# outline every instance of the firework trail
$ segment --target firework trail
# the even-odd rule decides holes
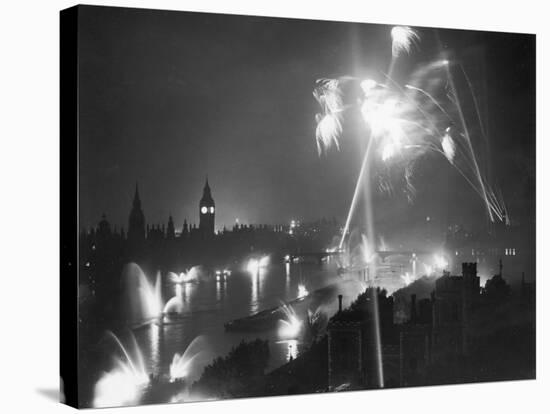
[[[443,59],[438,59],[415,70],[402,88],[391,76],[399,56],[411,53],[413,46],[418,45],[421,36],[413,29],[405,27],[394,27],[391,32],[392,42],[392,58],[383,84],[372,79],[361,80],[349,77],[334,79],[322,79],[317,82],[314,94],[323,112],[317,115],[317,126],[316,137],[319,153],[327,152],[332,148],[339,149],[341,136],[344,130],[344,114],[348,111],[358,111],[367,129],[367,147],[339,246],[343,247],[343,240],[349,233],[351,222],[362,190],[369,206],[371,196],[369,187],[373,178],[378,182],[377,189],[390,195],[397,193],[395,186],[399,187],[411,203],[415,198],[414,173],[416,162],[422,157],[432,154],[442,155],[480,197],[491,222],[499,220],[508,222],[509,218],[500,192],[493,189],[481,166],[484,161],[482,154],[476,151],[473,141],[478,138],[487,141],[485,130],[472,84],[462,65]],[[467,118],[462,106],[464,100],[472,101],[475,112],[474,120]],[[457,86],[457,75],[465,86],[464,96],[460,95]],[[371,209],[367,209],[367,229],[372,229],[369,216]],[[458,68],[457,74],[453,73],[453,67]],[[367,234],[371,240],[374,234]]]

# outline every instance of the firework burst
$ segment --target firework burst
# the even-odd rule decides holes
[[[508,216],[501,194],[493,189],[482,166],[488,157],[475,141],[487,140],[472,85],[463,67],[446,59],[439,58],[427,64],[421,65],[411,73],[407,84],[402,86],[388,75],[384,75],[384,83],[371,79],[360,79],[345,77],[334,79],[322,79],[317,82],[314,94],[323,112],[317,115],[316,141],[320,153],[334,147],[339,150],[344,129],[344,114],[348,111],[358,111],[366,127],[368,144],[373,156],[370,160],[365,159],[360,176],[365,174],[367,162],[374,173],[373,177],[379,191],[391,195],[402,192],[409,202],[413,202],[417,193],[414,183],[415,164],[423,157],[432,154],[442,155],[483,200],[490,221],[500,220],[508,222]],[[420,35],[409,27],[396,26],[391,31],[393,60],[390,69],[401,54],[409,54],[420,41]],[[477,113],[467,120],[462,105],[468,98]],[[357,200],[357,193],[361,188],[359,179],[343,238],[349,229],[349,222]],[[463,85],[466,92],[457,93],[457,84]]]
[[[418,44],[420,38],[417,32],[409,27],[405,26],[396,26],[391,29],[392,47],[392,56],[397,57],[403,53],[409,54],[413,46]]]

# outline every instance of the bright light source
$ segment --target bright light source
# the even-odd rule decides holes
[[[365,79],[367,80],[363,80],[360,85],[365,95],[366,96],[370,95],[373,89],[378,85],[377,82],[371,79]]]
[[[417,32],[409,27],[405,26],[396,26],[391,29],[392,45],[392,53],[393,57],[397,57],[403,52],[410,53],[412,46],[418,42],[420,38]]]
[[[448,266],[449,265],[447,260],[444,256],[440,254],[436,254],[435,256],[434,254],[434,265],[437,269],[442,270],[447,268]]]
[[[259,269],[259,261],[256,259],[252,258],[248,260],[247,267],[247,271],[254,275],[255,275],[258,273]]]
[[[281,339],[293,339],[297,338],[301,330],[302,322],[298,318],[293,308],[289,305],[284,305],[281,309],[284,314],[285,318],[280,320],[279,319],[280,325],[278,334]]]
[[[269,266],[270,258],[269,256],[263,256],[259,261],[259,266],[260,268]]]

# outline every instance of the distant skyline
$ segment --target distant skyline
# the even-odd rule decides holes
[[[380,79],[391,57],[390,26],[194,13],[91,7],[80,23],[80,226],[95,226],[104,212],[112,224],[126,229],[135,186],[137,181],[147,224],[166,223],[171,213],[178,230],[185,220],[199,224],[199,202],[207,175],[216,205],[216,228],[233,225],[238,217],[241,223],[285,223],[294,218],[308,221],[324,217],[345,218],[360,165],[362,144],[350,136],[340,150],[318,157],[315,141],[315,115],[319,110],[311,92],[317,78],[350,75]],[[439,54],[436,38],[440,36],[443,46],[464,60],[486,108],[484,113],[490,134],[492,176],[500,185],[513,219],[534,221],[535,82],[534,37],[526,35],[418,28],[423,42],[402,65],[408,69]],[[427,215],[442,223],[452,219],[482,223],[486,221],[481,201],[442,161],[429,159],[421,166],[417,184],[418,196],[413,204],[379,195],[375,199],[376,222],[382,233],[406,231],[422,224]]]

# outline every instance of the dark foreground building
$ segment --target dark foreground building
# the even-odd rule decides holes
[[[328,327],[328,386],[330,390],[375,388],[528,378],[535,378],[535,329],[534,286],[523,281],[519,292],[515,296],[502,276],[502,265],[500,272],[487,282],[485,288],[481,288],[476,263],[462,263],[462,275],[454,276],[447,272],[435,281],[435,287],[429,298],[416,299],[416,295],[411,295],[410,306],[410,319],[405,324],[393,324],[393,297],[387,297],[385,291],[369,287],[348,309],[341,309],[330,321]]]

